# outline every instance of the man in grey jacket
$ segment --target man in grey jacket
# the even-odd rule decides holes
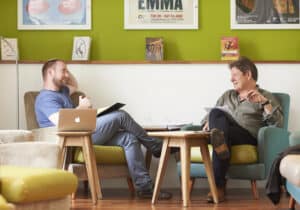
[[[232,62],[229,66],[231,75],[231,81],[234,88],[225,92],[218,100],[215,107],[210,112],[203,120],[203,130],[211,130],[211,143],[214,149],[213,154],[213,166],[216,184],[218,189],[219,200],[222,201],[225,199],[225,177],[229,166],[230,154],[230,149],[232,145],[237,145],[246,144],[257,145],[257,137],[259,129],[267,125],[271,125],[281,127],[283,122],[282,108],[274,96],[269,92],[260,88],[257,84],[258,73],[255,64],[246,57],[241,57],[236,61]],[[208,193],[208,199],[209,203],[213,201],[211,193]]]

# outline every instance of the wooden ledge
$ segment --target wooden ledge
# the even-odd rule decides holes
[[[145,64],[149,65],[162,64],[227,64],[231,62],[229,61],[214,60],[208,61],[204,61],[196,60],[192,61],[186,60],[174,60],[156,61],[130,61],[110,60],[101,60],[81,61],[76,61],[66,60],[66,63],[69,64],[109,64],[116,65],[121,64],[119,65],[134,64]],[[300,60],[280,60],[276,61],[268,60],[263,61],[261,60],[256,60],[258,61],[253,61],[257,64],[300,64]],[[38,60],[21,60],[17,63],[22,64],[42,64],[46,61]],[[15,64],[15,61],[0,61],[0,64]]]

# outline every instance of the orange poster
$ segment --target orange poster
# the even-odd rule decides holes
[[[237,60],[239,56],[239,51],[238,38],[236,37],[222,37],[221,40],[221,60]]]

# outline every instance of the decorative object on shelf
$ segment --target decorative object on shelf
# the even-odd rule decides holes
[[[16,38],[3,38],[2,36],[1,41],[1,60],[14,60],[18,59],[18,42]]]
[[[163,39],[158,37],[154,38],[146,38],[146,46],[145,59],[151,61],[162,61],[163,59]]]
[[[239,57],[239,50],[238,37],[222,37],[221,40],[221,60],[237,60]]]
[[[72,60],[89,60],[90,52],[91,41],[91,37],[87,36],[80,36],[78,37],[74,37],[73,45]]]
[[[127,29],[198,29],[198,0],[157,0],[153,1],[145,0],[124,0],[124,28]]]
[[[231,29],[300,29],[299,4],[300,0],[231,0]]]
[[[18,0],[18,29],[21,30],[75,30],[91,30],[91,0],[55,0],[51,1],[47,0]]]

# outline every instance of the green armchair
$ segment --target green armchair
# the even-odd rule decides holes
[[[232,146],[230,165],[227,175],[228,179],[235,179],[250,180],[253,195],[255,199],[258,199],[258,192],[256,186],[256,180],[262,180],[266,179],[273,161],[277,154],[289,146],[289,140],[288,124],[290,101],[289,95],[284,93],[273,93],[274,95],[279,101],[283,109],[283,113],[284,119],[283,128],[271,127],[271,126],[260,128],[258,136],[258,143],[257,147],[250,145],[238,145]],[[192,148],[191,155],[190,185],[192,190],[196,178],[205,178],[206,175],[199,148]],[[200,130],[200,126],[189,125],[183,128],[185,130]],[[180,162],[177,162],[177,170],[180,177],[181,175],[181,169]],[[212,151],[211,146],[209,151]]]

